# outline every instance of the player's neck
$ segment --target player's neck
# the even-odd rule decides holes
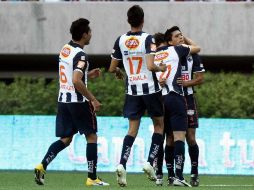
[[[142,26],[138,27],[131,27],[131,32],[135,33],[136,32],[141,32],[142,30]]]
[[[85,45],[83,41],[81,40],[82,41],[78,41],[72,40],[73,42],[79,45],[80,45],[83,49]]]
[[[157,48],[164,47],[162,46],[167,46],[167,43],[161,43]]]

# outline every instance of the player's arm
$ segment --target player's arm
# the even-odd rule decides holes
[[[93,79],[99,77],[101,74],[101,70],[98,68],[94,69],[91,69],[93,70],[89,71],[87,75],[89,79]]]
[[[160,64],[158,67],[155,63],[154,65],[154,54],[146,54],[145,56],[147,67],[147,68],[149,71],[158,72],[165,72],[167,68],[165,64],[160,63]]]
[[[116,78],[119,79],[123,80],[124,78],[124,72],[118,67],[119,61],[119,60],[112,58],[110,66],[108,71],[111,73],[115,73]]]
[[[77,67],[76,67],[73,72],[73,76],[72,81],[76,90],[88,99],[92,104],[94,108],[94,111],[99,111],[101,105],[100,103],[95,97],[88,89],[82,80],[84,74],[83,71],[85,70],[86,66],[86,62],[82,61],[80,61],[77,63]]]
[[[146,52],[145,59],[147,68],[149,71],[158,72],[165,72],[167,68],[165,64],[160,63],[160,64],[158,67],[155,63],[154,65],[154,58],[156,50],[156,46],[154,38],[150,35],[148,36],[147,37],[145,42],[145,46]]]
[[[121,59],[122,61],[122,55],[119,44],[120,38],[119,36],[115,42],[112,52],[111,56],[112,60],[111,58],[111,63],[108,71],[111,73],[115,73],[116,78],[119,79],[124,79],[124,73],[118,66],[118,65],[120,61]]]
[[[185,87],[187,87],[199,85],[203,83],[204,81],[204,73],[202,72],[197,72],[195,73],[194,74],[194,79],[187,81],[182,81],[182,85]]]
[[[191,39],[187,37],[184,36],[184,38],[185,44],[189,46],[190,50],[190,54],[192,54],[200,52],[201,48],[195,43],[197,42],[195,42]]]

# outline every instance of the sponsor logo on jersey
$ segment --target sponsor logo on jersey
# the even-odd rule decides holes
[[[129,49],[136,49],[139,45],[139,40],[137,38],[133,37],[130,38],[125,41],[125,46]]]
[[[71,49],[68,47],[64,47],[61,52],[61,55],[66,58],[67,57],[70,55]]]
[[[160,53],[155,55],[155,61],[159,61],[163,60],[167,58],[169,54],[166,52],[162,52]]]
[[[128,51],[124,51],[124,55],[128,55]]]

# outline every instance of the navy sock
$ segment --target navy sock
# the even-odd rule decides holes
[[[183,177],[183,171],[185,156],[184,158],[185,147],[185,143],[182,141],[175,141],[174,144],[175,149],[174,153],[175,161],[175,171],[176,177],[180,179],[181,180],[185,179]]]
[[[87,143],[86,153],[88,168],[88,177],[92,179],[93,180],[95,180],[97,177],[96,173],[97,163],[97,143]]]
[[[122,152],[121,154],[120,165],[121,163],[126,170],[126,164],[130,154],[131,150],[131,148],[135,140],[135,138],[129,135],[126,135],[123,142]]]
[[[163,143],[162,143],[159,148],[158,157],[157,162],[157,166],[156,175],[163,175],[163,162],[164,154]]]
[[[66,147],[64,143],[60,140],[57,141],[51,144],[48,150],[41,163],[42,163],[44,169],[46,170],[48,165],[49,165],[52,160],[56,157],[58,153],[64,149]]]
[[[147,160],[151,165],[152,166],[153,166],[154,160],[154,159],[158,157],[158,153],[160,145],[163,143],[163,135],[162,135],[158,133],[153,133],[151,145],[149,153],[148,160]]]
[[[165,157],[166,165],[168,172],[168,177],[173,177],[175,176],[174,169],[174,146],[170,146],[166,145],[165,148]]]
[[[197,144],[196,144],[192,146],[189,146],[189,154],[191,161],[191,174],[198,174],[198,164],[199,152],[199,148]]]

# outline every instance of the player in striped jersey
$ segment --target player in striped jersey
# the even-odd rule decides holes
[[[167,66],[167,72],[157,73],[157,77],[163,87],[163,95],[165,112],[164,119],[166,138],[166,142],[167,144],[173,140],[172,144],[173,143],[175,147],[174,152],[174,157],[176,169],[174,175],[170,175],[173,185],[180,186],[191,186],[183,179],[183,168],[185,159],[184,156],[185,139],[186,131],[188,126],[187,121],[187,110],[182,84],[178,83],[179,79],[181,82],[182,70],[182,59],[189,55],[191,53],[196,53],[200,51],[200,48],[196,45],[190,43],[189,47],[186,45],[172,46],[171,41],[171,31],[169,28],[164,35],[160,33],[155,34],[155,38],[157,49],[155,57],[155,64],[165,63]],[[161,153],[157,161],[158,170],[157,171],[157,179],[156,184],[161,185],[162,183],[162,172],[163,150],[163,142],[160,148],[160,153],[162,150],[162,156]],[[166,158],[168,156],[166,153]]]
[[[88,72],[89,65],[87,56],[83,49],[85,45],[89,44],[91,37],[91,32],[88,19],[80,18],[72,23],[70,30],[72,36],[72,40],[62,48],[59,57],[59,85],[60,83],[58,102],[58,108],[56,120],[56,136],[61,138],[57,141],[52,143],[42,161],[41,164],[37,165],[35,169],[35,182],[39,185],[44,185],[44,177],[47,167],[50,163],[57,155],[61,151],[67,147],[71,142],[74,134],[78,132],[85,135],[87,142],[87,147],[86,152],[88,167],[88,177],[86,181],[86,186],[101,186],[110,185],[98,178],[96,174],[97,160],[97,123],[95,111],[99,111],[101,104],[87,88],[87,79],[97,77],[101,74],[99,69],[95,69]]]
[[[182,80],[177,81],[183,86],[184,93],[186,100],[187,104],[188,128],[186,136],[186,140],[188,144],[189,151],[189,155],[191,160],[191,178],[190,182],[192,186],[199,186],[198,167],[199,148],[196,141],[196,128],[198,128],[198,116],[193,86],[202,84],[204,79],[203,74],[205,70],[198,54],[193,54],[187,56],[182,59]],[[174,26],[169,29],[172,35],[171,41],[172,45],[188,44],[192,44],[194,43],[191,39],[184,37],[178,26]],[[171,150],[173,147],[173,141],[167,148]],[[173,161],[172,159],[168,159],[171,160],[171,165]],[[169,172],[170,173],[173,171]]]
[[[127,186],[126,175],[126,165],[132,146],[137,135],[140,123],[140,120],[146,110],[153,121],[154,127],[154,131],[148,159],[143,168],[144,172],[147,173],[149,179],[155,181],[156,177],[153,166],[153,162],[157,155],[159,146],[163,140],[163,130],[164,126],[163,121],[163,107],[161,99],[161,90],[155,72],[164,71],[166,70],[165,65],[161,64],[157,66],[154,63],[154,56],[156,48],[152,36],[142,31],[144,20],[144,13],[142,8],[138,5],[134,5],[127,11],[128,22],[131,26],[131,30],[125,34],[121,35],[116,41],[113,49],[111,65],[110,64],[109,72],[116,73],[117,78],[123,78],[123,72],[117,67],[121,59],[123,62],[124,68],[127,75],[126,80],[126,95],[124,109],[124,117],[129,118],[129,129],[128,133],[124,138],[120,163],[117,167],[116,171],[118,184],[121,186]]]

